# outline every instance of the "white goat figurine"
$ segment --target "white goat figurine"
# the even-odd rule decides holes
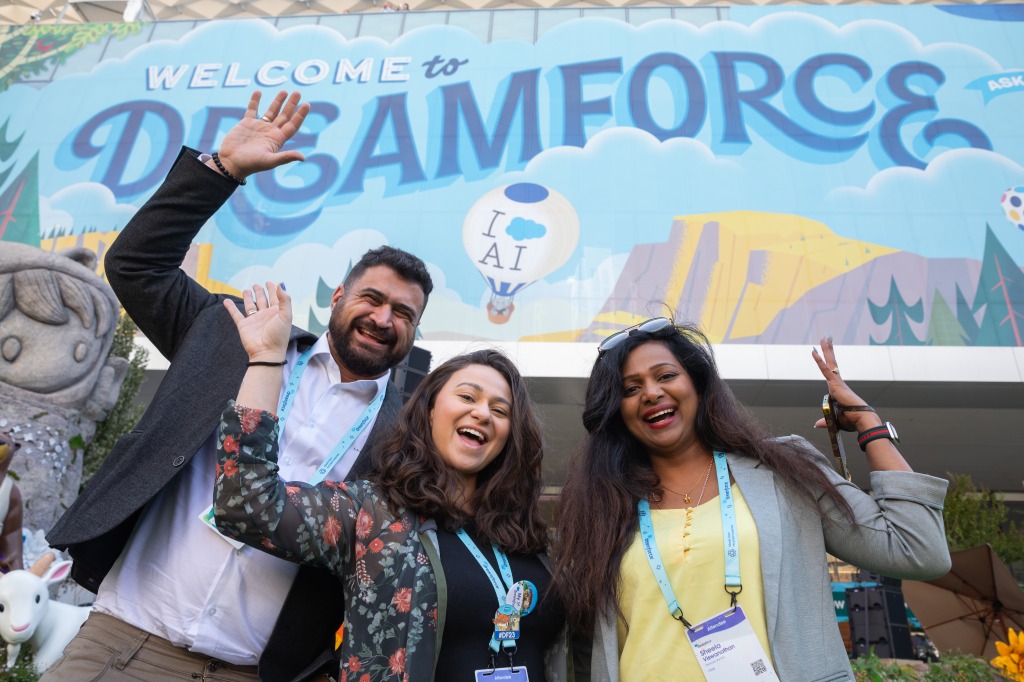
[[[23,642],[30,641],[35,651],[34,664],[36,671],[41,673],[59,658],[68,642],[73,638],[89,614],[91,607],[82,607],[49,600],[49,586],[60,583],[70,574],[71,561],[55,561],[53,553],[46,553],[28,570],[15,570],[0,576],[0,637],[7,642],[7,669],[14,667]]]

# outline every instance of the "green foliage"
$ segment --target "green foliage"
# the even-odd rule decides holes
[[[134,344],[136,326],[127,315],[121,315],[110,352],[111,356],[128,358],[130,364],[117,401],[105,420],[97,424],[96,435],[84,452],[82,487],[86,484],[102,463],[118,438],[132,429],[138,421],[144,410],[144,406],[138,403],[136,399],[145,377],[145,369],[148,359],[148,351]]]
[[[922,679],[926,682],[998,682],[1008,679],[1000,675],[987,661],[968,654],[958,653],[954,654],[945,654],[940,662],[931,664],[927,672]]]
[[[949,474],[951,483],[945,501],[944,518],[947,540],[951,551],[958,551],[987,543],[991,545],[998,556],[1007,564],[1024,560],[1024,530],[1008,518],[1008,509],[1000,494],[976,486],[967,474]]]
[[[921,678],[911,669],[894,663],[882,661],[872,651],[869,655],[856,658],[851,663],[857,682],[913,682]]]
[[[983,659],[967,654],[945,654],[940,662],[930,664],[925,672],[910,666],[882,660],[872,654],[854,659],[851,663],[857,682],[1000,682],[1007,680]]]
[[[6,682],[37,682],[41,676],[34,671],[31,663],[33,659],[31,647],[28,643],[22,645],[16,665],[10,670],[5,669],[7,657],[6,646],[0,646],[0,678]]]
[[[138,23],[128,23],[100,24],[69,24],[14,26],[0,27],[0,93],[21,79],[39,74],[57,64],[63,64],[69,56],[87,45],[107,38],[120,40],[140,32],[143,27]]]

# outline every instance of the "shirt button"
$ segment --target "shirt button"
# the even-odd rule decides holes
[[[211,607],[208,611],[208,615],[212,616],[216,615],[217,610],[216,607]]]
[[[184,456],[179,455],[173,460],[172,464],[174,467],[178,467],[182,465],[183,464],[185,460]]]

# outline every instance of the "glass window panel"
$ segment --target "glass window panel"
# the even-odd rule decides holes
[[[279,30],[283,30],[297,26],[312,25],[316,25],[318,17],[312,16],[291,16],[289,17],[281,17],[277,19],[276,25]]]
[[[64,64],[58,65],[58,69],[53,71],[54,74],[59,73],[62,77],[73,73],[89,71],[102,59],[108,48],[109,36],[108,36],[96,42],[87,44],[75,51],[72,65]],[[42,74],[39,74],[38,78],[42,78]],[[193,24],[189,22],[189,28]]]
[[[558,25],[571,20],[579,18],[581,15],[580,9],[547,9],[549,10],[538,11],[537,20],[538,24],[538,38],[542,36],[548,31]]]
[[[686,22],[699,27],[714,22],[719,21],[719,9],[712,7],[684,7],[674,9],[674,15],[676,19]]]
[[[481,42],[487,42],[489,39],[489,31],[492,12],[488,11],[454,11],[449,14],[449,19],[448,24],[452,26],[457,26],[465,29],[476,35]]]
[[[587,8],[583,10],[583,17],[597,17],[611,19],[617,19],[621,21],[626,21],[626,10],[623,8]]]
[[[196,27],[201,22],[185,21],[161,21],[152,24],[152,40],[175,40],[180,39]]]
[[[532,43],[534,39],[536,17],[537,11],[532,9],[517,9],[495,11],[492,32],[492,41],[505,40],[519,40]]]
[[[327,27],[336,31],[347,39],[354,39],[359,35],[361,15],[357,14],[349,14],[345,15],[333,15],[321,17],[320,21],[320,25]]]
[[[413,11],[404,13],[405,19],[404,33],[421,27],[445,24],[448,13],[436,11],[423,11],[419,12]]]
[[[360,29],[360,36],[374,36],[386,41],[393,41],[400,35],[403,15],[397,12],[376,12],[363,14],[363,20]]]
[[[647,8],[629,8],[628,13],[628,22],[635,26],[639,26],[650,21],[671,18],[671,8],[663,7],[651,7]]]
[[[143,28],[140,32],[133,35],[129,35],[122,39],[108,39],[107,48],[104,53],[104,59],[121,58],[125,57],[129,52],[142,45],[146,44],[149,40],[149,35],[150,27],[144,24]],[[190,27],[193,25],[189,23]]]

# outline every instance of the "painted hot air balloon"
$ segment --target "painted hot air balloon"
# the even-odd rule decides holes
[[[513,298],[523,288],[555,271],[567,261],[578,243],[579,235],[579,220],[575,210],[567,199],[555,191],[534,183],[518,183],[497,188],[485,193],[470,209],[463,225],[463,239],[466,252],[487,283],[491,293],[487,308],[489,320],[496,324],[505,324],[514,310]]]
[[[1024,230],[1024,186],[1016,186],[1005,191],[1002,196],[1001,201],[1001,205],[1008,220],[1016,225],[1019,229]]]

